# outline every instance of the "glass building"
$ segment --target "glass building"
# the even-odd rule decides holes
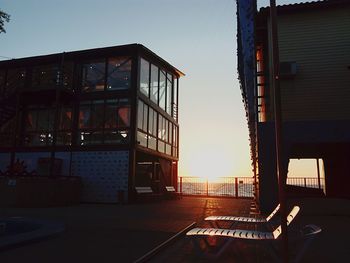
[[[39,176],[80,176],[83,184],[81,201],[86,202],[117,202],[135,199],[135,186],[151,186],[156,193],[163,194],[166,185],[177,187],[177,166],[179,155],[178,101],[179,79],[183,73],[145,47],[139,44],[110,47],[9,60],[0,62],[0,173],[5,174],[11,172],[16,163],[22,163],[26,174],[33,174]]]

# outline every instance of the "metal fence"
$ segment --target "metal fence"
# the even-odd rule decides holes
[[[288,185],[292,185],[304,187],[321,189],[325,190],[325,183],[324,178],[312,178],[292,177],[288,177],[287,179],[287,183]]]
[[[254,189],[253,184],[254,179],[250,177],[220,177],[214,180],[209,180],[205,178],[197,177],[179,177],[178,186],[179,191],[184,194],[193,195],[218,196],[244,197],[253,197],[253,193]]]
[[[214,180],[209,180],[205,178],[199,177],[179,177],[178,186],[178,191],[186,195],[192,195],[215,196],[224,196],[240,198],[243,197],[252,198],[254,195],[254,179],[251,177],[219,177]],[[305,178],[291,177],[287,179],[287,184],[311,188],[325,189],[325,185],[323,178]]]

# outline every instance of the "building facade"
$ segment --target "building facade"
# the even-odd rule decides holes
[[[278,41],[280,64],[279,71],[279,83],[281,94],[282,135],[283,151],[283,162],[287,170],[290,159],[309,159],[322,160],[325,180],[325,196],[334,197],[349,198],[350,171],[345,166],[350,160],[350,91],[349,87],[350,79],[350,33],[348,29],[350,25],[350,1],[333,0],[278,6],[277,11]],[[241,50],[250,49],[252,66],[248,67],[246,62],[249,58],[241,52],[242,61],[240,65],[241,71],[241,79],[247,76],[242,68],[254,73],[254,83],[247,87],[246,82],[242,82],[243,97],[246,104],[251,144],[253,169],[255,173],[257,194],[263,210],[272,209],[278,198],[276,167],[274,117],[274,91],[271,85],[272,81],[272,62],[271,23],[269,8],[263,8],[253,14],[246,8],[246,12],[250,13],[250,21],[241,21],[240,40],[244,40],[245,34],[252,36],[248,44],[243,42]],[[253,30],[249,31],[247,25],[253,26]]]
[[[179,78],[184,74],[141,44],[126,45],[10,60],[0,62],[0,171],[4,174],[16,174],[15,167],[21,164],[25,173],[37,176],[80,176],[83,184],[81,201],[86,202],[102,202],[107,203],[131,201],[135,198],[135,186],[151,186],[155,192],[162,194],[166,186],[172,185],[177,187],[177,165],[179,153],[178,96]]]

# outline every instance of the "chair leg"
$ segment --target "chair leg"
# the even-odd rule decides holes
[[[307,249],[310,245],[314,238],[314,236],[309,238],[304,242],[304,244],[303,245],[297,253],[294,260],[293,259],[293,263],[299,263],[305,253]]]

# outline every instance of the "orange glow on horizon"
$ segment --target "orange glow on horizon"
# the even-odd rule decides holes
[[[212,145],[210,146],[198,148],[193,151],[189,160],[186,165],[187,170],[185,175],[179,175],[182,176],[193,176],[205,178],[210,180],[214,180],[220,177],[224,177],[233,176],[234,171],[232,155],[232,152],[218,145]]]

